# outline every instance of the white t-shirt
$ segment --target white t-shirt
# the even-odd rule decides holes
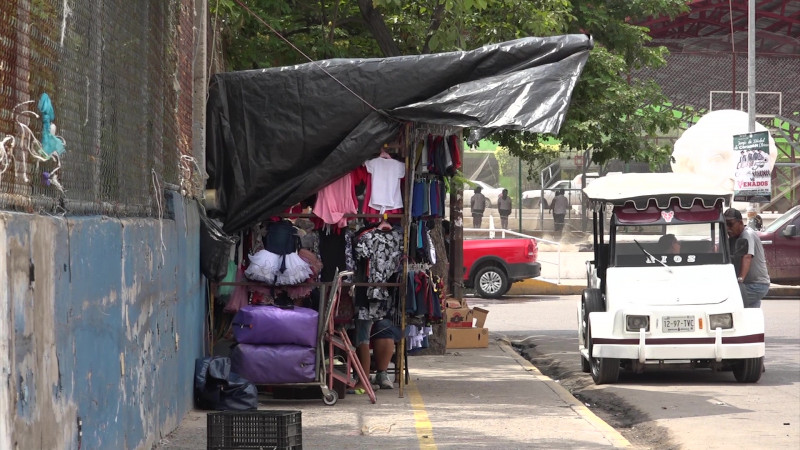
[[[400,183],[405,174],[405,164],[399,161],[392,159],[378,157],[370,160],[366,161],[365,165],[368,171],[372,176],[371,194],[369,204],[369,206],[381,212],[391,209],[403,208],[403,206]]]

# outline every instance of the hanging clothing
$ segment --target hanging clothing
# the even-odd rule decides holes
[[[372,176],[372,186],[369,206],[381,212],[382,213],[389,209],[403,208],[403,204],[400,181],[405,175],[405,166],[402,162],[392,159],[379,157],[366,161],[365,165],[368,171]]]
[[[460,140],[458,136],[456,134],[448,136],[448,140],[450,155],[453,163],[453,167],[456,171],[462,167],[461,154],[461,144]]]
[[[319,243],[320,255],[323,265],[321,273],[322,277],[322,281],[329,282],[333,281],[336,272],[349,271],[355,270],[355,264],[353,252],[354,231],[346,227],[341,233],[319,233]],[[350,277],[347,277],[345,281],[350,281]]]
[[[298,284],[307,280],[313,274],[310,264],[300,257],[297,252],[281,255],[264,250],[260,250],[249,257],[250,263],[245,271],[245,275],[248,279],[263,282],[270,285],[281,286]]]
[[[351,174],[354,186],[360,189],[362,184],[364,188],[363,200],[360,200],[361,210],[364,214],[380,214],[384,213],[391,214],[399,214],[403,212],[403,208],[387,209],[383,211],[370,207],[372,191],[372,177],[365,166],[362,165],[355,169]],[[376,223],[380,222],[380,219],[375,218],[365,219],[365,221],[369,223]]]
[[[411,214],[413,218],[417,218],[427,214],[430,211],[426,208],[428,201],[428,189],[425,180],[415,180],[413,187],[413,197],[411,210],[412,210]]]
[[[377,228],[372,228],[358,235],[355,248],[356,258],[367,261],[367,282],[372,283],[387,283],[398,270],[402,254],[402,234],[398,228],[384,231]],[[366,291],[366,299],[369,303],[367,307],[359,304],[358,319],[367,320],[379,320],[385,317],[390,309],[391,294],[387,287],[369,286]]]
[[[357,212],[357,207],[351,174],[347,174],[331,183],[320,190],[317,195],[317,199],[313,210],[314,214],[321,218],[325,223],[344,228],[347,224],[347,220],[344,215],[349,214],[353,214]]]

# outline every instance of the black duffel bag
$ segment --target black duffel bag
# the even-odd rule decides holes
[[[247,410],[258,409],[258,394],[256,386],[251,382],[231,371],[231,358],[216,356],[196,359],[194,384],[195,400],[196,408],[204,410]]]

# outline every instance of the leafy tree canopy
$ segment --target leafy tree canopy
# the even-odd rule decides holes
[[[306,63],[310,59],[377,57],[465,50],[527,36],[543,36],[574,33],[590,33],[595,41],[595,46],[574,92],[567,118],[558,136],[563,148],[581,151],[590,150],[593,162],[602,163],[612,159],[645,161],[655,165],[667,162],[671,149],[657,146],[647,138],[676,128],[678,121],[669,110],[657,107],[667,101],[658,85],[651,81],[634,78],[630,75],[641,68],[658,68],[665,64],[666,48],[649,46],[648,29],[632,24],[649,16],[674,16],[686,10],[685,0],[318,0],[210,0],[211,25],[221,44],[230,71]],[[511,155],[534,163],[552,156],[552,149],[544,143],[550,136],[532,133],[506,131],[493,134],[489,139],[507,148]]]

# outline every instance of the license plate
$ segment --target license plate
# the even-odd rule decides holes
[[[662,332],[687,332],[695,330],[695,316],[667,316],[662,319]]]

